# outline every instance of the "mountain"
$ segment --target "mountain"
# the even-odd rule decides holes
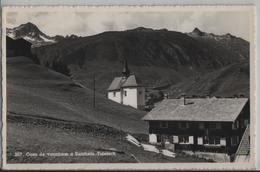
[[[187,34],[188,35],[198,40],[203,42],[212,44],[212,46],[217,47],[221,46],[220,47],[220,48],[224,47],[236,54],[238,57],[239,58],[249,58],[249,42],[244,40],[229,33],[222,35],[216,35],[212,33],[208,33],[200,31],[197,27],[193,31]]]
[[[216,96],[232,96],[236,94],[242,94],[249,97],[249,42],[230,34],[222,35],[217,35],[210,33],[206,33],[196,28],[190,33],[183,33],[164,29],[156,30],[148,28],[140,27],[135,29],[123,31],[114,31],[106,32],[91,36],[78,38],[71,40],[63,40],[55,44],[34,48],[33,52],[43,66],[47,66],[52,68],[58,64],[62,66],[66,66],[68,72],[72,79],[80,83],[86,87],[92,89],[93,79],[93,75],[96,75],[97,89],[101,94],[106,94],[106,90],[114,77],[121,74],[123,60],[127,59],[131,72],[135,73],[142,81],[148,89],[148,91],[154,92],[155,90],[170,93],[177,97],[182,92],[189,92],[191,84],[194,89],[189,93],[201,96],[207,93]],[[232,79],[232,89],[227,83]]]
[[[64,39],[74,39],[78,37],[76,35],[72,35],[64,37],[60,35],[52,36],[54,37],[49,36],[44,33],[34,24],[30,22],[29,22],[25,24],[21,24],[20,26],[13,28],[7,28],[6,32],[8,36],[14,39],[17,39],[22,38],[28,41],[34,45],[32,46],[39,46],[52,44],[60,41]]]
[[[12,37],[10,38],[17,39],[22,38],[30,42],[34,45],[39,45],[55,43],[56,41],[55,39],[49,36],[48,36],[41,31],[39,30],[37,26],[29,22],[25,24],[21,24],[20,26],[10,29],[12,28],[7,28],[7,36]]]

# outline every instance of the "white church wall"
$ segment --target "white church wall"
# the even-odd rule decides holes
[[[145,88],[143,87],[138,87],[137,99],[137,103],[140,108],[144,107],[145,105]]]
[[[121,103],[121,95],[120,91],[109,91],[108,94],[108,99],[109,99],[118,103]]]
[[[123,91],[123,104],[126,105],[133,106],[131,107],[137,108],[137,88],[124,88]],[[126,96],[125,94],[126,91]]]

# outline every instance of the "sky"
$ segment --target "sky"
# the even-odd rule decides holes
[[[198,11],[187,11],[165,12],[63,12],[8,12],[7,15],[7,27],[12,28],[28,22],[31,22],[37,25],[41,31],[51,36],[60,35],[64,36],[74,34],[81,36],[87,36],[97,34],[106,31],[119,31],[131,29],[138,27],[145,27],[155,29],[161,29],[165,28],[169,30],[184,32],[191,32],[196,27],[205,32],[212,33],[220,35],[230,33],[233,35],[240,37],[246,40],[249,40],[249,13],[240,11],[225,11],[219,12],[209,11],[203,12],[196,10]]]

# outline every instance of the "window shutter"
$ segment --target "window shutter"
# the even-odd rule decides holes
[[[194,144],[194,141],[193,136],[189,136],[189,144]]]
[[[221,138],[220,141],[220,145],[225,146],[226,146],[226,138]]]
[[[178,143],[179,141],[178,136],[173,136],[173,143]]]
[[[149,134],[149,142],[152,143],[157,143],[157,135],[155,134]]]
[[[203,138],[202,137],[198,137],[198,139],[197,137],[198,145],[203,145]]]

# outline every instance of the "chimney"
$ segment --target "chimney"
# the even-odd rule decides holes
[[[183,100],[183,105],[186,105],[186,94],[184,92],[181,96]]]

